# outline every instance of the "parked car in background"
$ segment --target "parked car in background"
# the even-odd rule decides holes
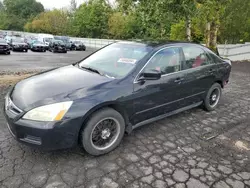
[[[38,34],[38,41],[45,43],[45,44],[47,47],[48,48],[50,43],[54,38],[54,36],[50,34]]]
[[[4,39],[0,39],[0,52],[1,54],[5,54],[9,55],[10,54],[10,50],[9,46],[5,40]]]
[[[10,46],[11,40],[16,38],[16,36],[11,36],[7,35],[5,38],[5,39],[8,45],[9,44]]]
[[[75,46],[75,50],[85,51],[86,50],[86,46],[80,41],[75,41],[73,42]]]
[[[71,42],[69,37],[67,36],[54,36],[55,41],[56,40],[60,40],[63,41],[66,46],[67,50],[73,50],[74,48]]]
[[[30,46],[31,51],[40,52],[46,52],[47,46],[45,45],[46,44],[37,40],[33,40],[31,43],[31,48]]]
[[[74,42],[75,41],[70,41],[71,45],[71,47],[72,49],[70,50],[76,50],[76,46]]]
[[[30,77],[16,84],[12,90],[6,96],[4,113],[6,117],[11,134],[20,142],[40,148],[53,149],[69,148],[79,144],[89,153],[93,155],[100,155],[110,152],[119,145],[124,135],[125,131],[130,132],[134,129],[141,126],[201,105],[208,111],[215,110],[221,98],[222,90],[228,83],[231,70],[231,62],[225,61],[210,50],[203,46],[191,43],[177,42],[118,42],[103,48],[77,63]]]
[[[67,53],[67,49],[65,43],[63,41],[59,40],[56,40],[54,39],[50,42],[49,47],[49,51],[53,52],[54,53],[58,52]]]
[[[23,38],[16,37],[16,38],[11,39],[11,40],[10,44],[9,44],[12,50],[15,51],[28,52],[28,44],[26,43],[25,42]]]
[[[28,45],[29,50],[31,46],[31,45],[33,41],[38,40],[37,38],[32,36],[28,36],[27,38],[27,35],[24,39],[25,43],[29,44]]]

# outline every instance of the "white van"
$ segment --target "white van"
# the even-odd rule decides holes
[[[45,43],[47,45],[49,45],[50,41],[55,38],[54,37],[54,36],[50,34],[38,34],[38,41]]]

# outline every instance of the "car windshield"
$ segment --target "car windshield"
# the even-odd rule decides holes
[[[80,63],[79,66],[83,68],[90,68],[98,71],[98,72],[110,77],[117,78],[122,77],[126,75],[135,67],[136,63],[152,50],[152,47],[139,43],[114,43],[98,51]]]
[[[55,40],[54,43],[57,44],[63,45],[65,43],[63,41],[59,40]]]
[[[37,44],[45,44],[43,42],[39,41],[35,41],[32,43]]]
[[[69,38],[65,37],[54,37],[54,39],[63,41],[65,43],[69,43],[70,42]]]
[[[44,41],[49,43],[49,41],[50,43],[52,39],[50,38],[44,38]]]
[[[24,43],[24,39],[20,38],[13,38],[13,40],[12,38],[13,42]]]
[[[78,44],[82,44],[82,42],[80,41],[76,41],[73,43]]]

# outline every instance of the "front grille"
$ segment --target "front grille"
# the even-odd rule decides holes
[[[17,115],[18,115],[23,112],[22,111],[22,110],[17,107],[11,100],[9,97],[6,97],[5,105],[6,111],[9,111]]]

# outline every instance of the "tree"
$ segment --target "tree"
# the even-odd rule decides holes
[[[7,14],[11,15],[20,16],[21,18],[28,19],[31,17],[33,17],[44,11],[44,8],[42,4],[33,0],[4,0],[4,6],[5,4]]]
[[[24,27],[26,31],[35,32],[42,32],[49,33],[57,35],[64,35],[68,33],[69,26],[68,17],[68,13],[62,10],[54,9],[54,10],[46,12],[44,12],[38,15],[32,22],[28,22]]]
[[[76,0],[71,0],[70,3],[70,10],[71,12],[75,12],[77,8],[77,4]]]
[[[221,43],[226,43],[224,42],[231,43],[235,43],[240,42],[240,40],[246,41],[250,41],[250,35],[249,37],[250,29],[250,8],[249,10],[250,5],[250,1],[248,0],[233,0],[226,6],[225,11],[221,19],[221,23],[219,35],[219,39]]]
[[[104,38],[108,36],[108,24],[109,16],[111,12],[111,7],[107,4],[105,0],[90,0],[90,1],[83,3],[76,11],[74,15],[73,25],[72,30],[73,28],[73,34],[77,36],[85,37],[100,38]]]
[[[166,2],[162,0],[155,0],[153,4],[152,1],[148,0],[138,0],[140,1],[132,0],[118,0],[118,9],[125,14],[130,14],[134,15],[136,19],[135,19],[137,23],[135,25],[139,26],[140,29],[137,31],[136,36],[142,38],[165,39],[169,38],[170,34],[171,24],[173,22],[174,18],[173,14],[168,8],[167,10],[167,6],[164,6]]]
[[[127,15],[123,13],[119,12],[113,12],[109,18],[108,24],[109,24],[109,32],[110,37],[117,39],[130,39],[138,37],[137,34],[140,30],[140,27],[136,19],[135,15],[131,14]]]
[[[221,25],[221,20],[225,12],[225,8],[227,7],[230,2],[230,0],[199,0],[199,15],[202,18],[203,22],[206,22],[206,46],[213,50],[214,51],[216,51],[217,46],[217,42],[219,29]]]
[[[44,11],[44,8],[42,4],[37,2],[34,0],[4,0],[3,2],[4,6],[4,10],[6,17],[6,29],[15,30],[23,30],[23,28],[26,22],[31,19],[33,18],[40,13]]]
[[[169,8],[174,12],[177,17],[184,18],[185,20],[186,28],[185,26],[186,32],[186,39],[189,41],[191,41],[191,28],[192,18],[196,13],[196,1],[194,0],[170,0],[166,2],[165,7],[169,9]]]

